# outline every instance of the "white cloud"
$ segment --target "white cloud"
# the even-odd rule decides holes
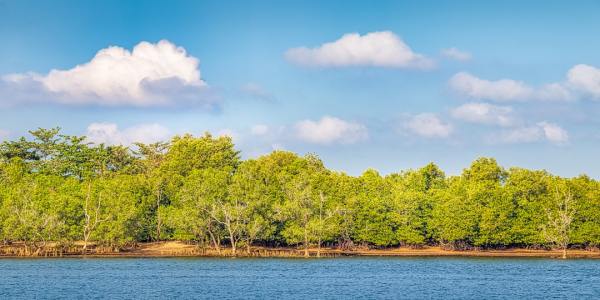
[[[567,76],[567,80],[570,85],[574,88],[584,93],[592,96],[595,98],[600,98],[600,69],[584,64],[580,64],[573,67],[568,71]]]
[[[253,126],[252,125],[251,132],[252,134],[258,136],[262,136],[266,135],[269,131],[269,127],[266,125],[262,124],[258,124]]]
[[[508,126],[513,125],[515,121],[512,115],[513,109],[507,106],[500,106],[484,103],[466,103],[452,110],[451,114],[454,118],[472,123],[487,124],[491,125]]]
[[[497,135],[492,136],[489,138],[490,142],[495,143],[527,143],[537,141],[542,138],[542,132],[538,126],[533,126],[529,127],[524,127],[506,131],[504,131]]]
[[[362,66],[382,67],[405,68],[428,69],[434,67],[434,62],[423,55],[413,52],[411,48],[399,37],[392,32],[388,31],[374,32],[363,35],[356,33],[352,33],[346,34],[336,41],[327,43],[315,48],[302,47],[289,49],[285,55],[288,60],[299,65],[327,67]]]
[[[567,84],[563,83],[549,83],[551,84],[546,84],[536,90],[536,94],[534,95],[534,99],[545,101],[570,101],[576,99],[576,93],[569,88]]]
[[[533,89],[522,82],[509,79],[502,79],[494,81],[484,80],[465,72],[461,72],[454,75],[449,82],[451,88],[460,93],[468,97],[478,99],[484,99],[504,101],[519,100],[525,100],[532,97],[534,93]]]
[[[536,125],[518,128],[501,132],[498,134],[492,135],[488,137],[488,141],[492,143],[526,143],[546,141],[559,145],[568,143],[569,137],[568,132],[559,126],[558,125],[546,122],[538,122]]]
[[[306,142],[318,144],[330,144],[335,143],[350,144],[365,140],[368,138],[368,132],[366,127],[360,123],[350,122],[337,118],[328,116],[324,116],[319,121],[305,120],[296,123],[295,128],[297,137]]]
[[[404,125],[405,128],[418,135],[429,138],[445,138],[449,136],[453,131],[453,125],[444,122],[434,114],[430,113],[423,113],[414,116],[409,119]]]
[[[455,91],[462,95],[470,98],[500,101],[522,101],[529,100],[552,101],[569,101],[588,96],[595,98],[600,98],[600,69],[587,65],[580,64],[573,67],[568,71],[565,81],[546,84],[538,87],[533,87],[523,82],[510,79],[490,80],[482,79],[466,72],[460,72],[454,75],[449,81],[449,86]]]
[[[46,75],[32,73],[3,75],[0,81],[0,93],[5,94],[5,98],[15,98],[21,101],[36,101],[33,98],[41,94],[51,101],[64,104],[119,106],[144,106],[171,105],[176,103],[195,104],[210,106],[214,104],[207,93],[207,86],[201,78],[198,59],[187,54],[184,48],[175,45],[164,39],[157,43],[141,42],[134,47],[132,51],[116,46],[101,49],[90,61],[66,70],[53,69]]]
[[[170,131],[162,125],[156,124],[142,124],[127,128],[123,130],[119,129],[117,125],[113,123],[92,123],[87,127],[86,136],[88,141],[97,144],[103,143],[110,145],[123,145],[127,146],[137,142],[148,143],[152,143],[160,141],[167,141],[170,137]]]
[[[470,53],[463,51],[460,50],[456,48],[452,47],[453,48],[442,49],[441,52],[442,55],[447,58],[459,61],[467,61],[471,59],[472,57]]]
[[[559,144],[563,144],[569,141],[569,137],[568,132],[559,126],[558,125],[546,122],[541,122],[536,124],[543,130],[544,136],[548,141]]]

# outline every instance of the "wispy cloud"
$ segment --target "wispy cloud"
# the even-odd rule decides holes
[[[441,54],[446,58],[458,61],[467,61],[471,60],[472,56],[469,52],[463,51],[458,49],[454,47],[451,48],[441,49]]]
[[[563,145],[568,143],[569,139],[569,135],[567,131],[558,125],[544,121],[531,126],[521,127],[492,134],[487,137],[487,141],[493,144],[501,144],[528,143],[546,141],[558,145]]]
[[[251,82],[245,84],[240,87],[240,91],[245,94],[254,98],[261,100],[270,101],[274,101],[275,97],[268,91],[265,88],[258,84]]]
[[[451,88],[465,96],[477,99],[496,100],[500,101],[521,100],[525,100],[531,97],[534,92],[532,88],[528,86],[523,82],[517,81],[510,79],[503,79],[492,81],[479,78],[466,72],[461,72],[454,75],[449,82]]]
[[[553,101],[568,101],[588,97],[600,99],[600,69],[595,67],[583,64],[579,64],[568,70],[565,81],[546,84],[538,87],[534,87],[522,81],[510,79],[487,80],[478,77],[466,72],[460,72],[451,77],[449,84],[452,89],[458,93],[469,98],[499,101],[525,101],[530,100]]]

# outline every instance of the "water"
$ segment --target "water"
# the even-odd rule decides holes
[[[600,260],[570,260],[495,258],[346,258],[324,259],[217,259],[199,258],[141,259],[119,258],[115,259],[0,259],[0,299],[15,298],[37,299],[42,298],[93,298],[129,299],[133,298],[152,299],[192,298],[207,299],[257,299],[272,298],[299,299],[361,299],[434,298],[455,299],[482,298],[511,299],[520,298],[537,299],[560,298],[583,299],[600,299]]]

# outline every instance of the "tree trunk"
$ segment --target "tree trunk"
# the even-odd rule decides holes
[[[564,246],[562,250],[562,259],[567,259],[567,246]]]
[[[234,238],[232,236],[230,239],[232,250],[232,255],[235,256],[236,256],[236,242]]]
[[[231,220],[230,222],[229,219],[225,222],[225,225],[229,234],[229,239],[231,244],[232,254],[234,256],[236,256],[236,241],[233,229],[232,230]]]
[[[87,251],[87,247],[89,238],[91,231],[91,217],[88,210],[89,208],[89,203],[91,196],[91,183],[88,183],[88,186],[87,193],[84,205],[84,213],[85,221],[83,233],[84,241],[83,250],[83,254],[85,255]]]
[[[317,253],[317,257],[320,257],[321,247],[321,236],[323,229],[323,217],[322,210],[323,210],[324,196],[322,190],[319,195],[320,195],[319,215],[319,229],[318,238]]]
[[[219,254],[221,253],[220,248],[220,242],[218,242],[213,233],[211,232],[213,231],[209,231],[209,234],[213,243],[213,245],[217,251],[218,255]]]
[[[304,257],[309,257],[309,251],[308,246],[309,248],[308,239],[308,234],[306,226],[304,229]]]
[[[84,233],[84,238],[83,253],[85,256],[86,252],[88,243],[89,235],[90,234]]]
[[[319,238],[318,242],[317,253],[317,257],[320,257],[321,251],[321,239]]]
[[[162,227],[161,220],[160,212],[159,207],[160,209],[161,195],[160,189],[159,187],[157,194],[157,200],[156,205],[157,205],[156,209],[157,219],[156,238],[156,241],[160,241],[161,233],[161,225]]]

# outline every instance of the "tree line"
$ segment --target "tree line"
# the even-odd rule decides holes
[[[404,171],[383,176],[371,168],[358,177],[327,169],[315,154],[300,156],[292,152],[278,151],[253,159],[242,160],[230,137],[182,135],[169,141],[150,144],[136,143],[131,147],[88,144],[85,137],[64,135],[58,128],[29,131],[32,137],[3,142],[0,146],[0,236],[5,243],[17,241],[40,248],[49,242],[67,244],[82,240],[84,249],[92,243],[118,247],[139,242],[172,240],[187,241],[219,251],[227,246],[233,254],[251,250],[252,246],[296,246],[306,249],[326,245],[349,249],[360,246],[377,247],[439,245],[456,249],[519,247],[597,247],[600,243],[600,182],[583,175],[572,178],[562,178],[546,172],[519,168],[503,169],[493,158],[478,158],[458,176],[447,176],[433,162],[419,169]]]

